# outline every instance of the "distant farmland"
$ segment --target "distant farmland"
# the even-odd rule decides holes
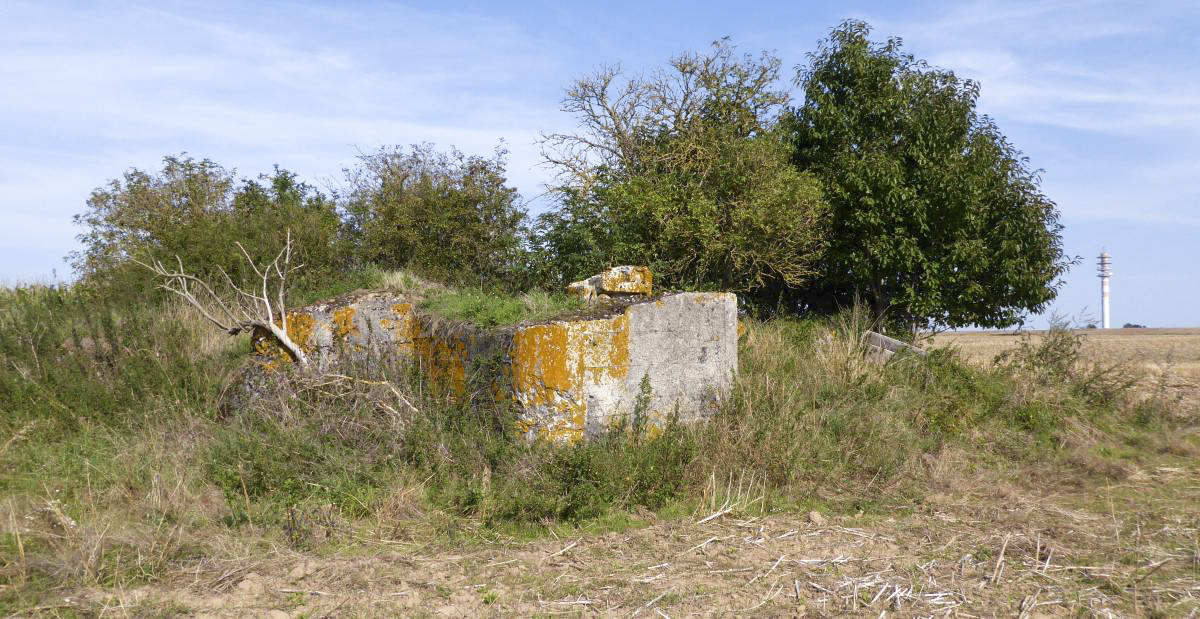
[[[1200,397],[1200,328],[1134,328],[1130,329],[1081,329],[1074,332],[1084,337],[1082,350],[1085,359],[1096,363],[1107,364],[1125,363],[1146,371],[1146,379],[1156,384],[1162,384],[1186,397]],[[998,354],[1017,345],[1022,336],[1012,332],[960,332],[939,334],[933,341],[936,346],[951,345],[960,349],[964,357],[978,363],[990,363]],[[1044,332],[1030,331],[1029,336],[1039,339]]]

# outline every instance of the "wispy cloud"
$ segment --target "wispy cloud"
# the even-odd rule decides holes
[[[903,33],[908,48],[938,66],[981,83],[980,110],[996,118],[1006,132],[1027,138],[1016,143],[1045,155],[1033,165],[1048,168],[1046,186],[1066,214],[1080,218],[1192,224],[1200,220],[1186,174],[1150,180],[1148,174],[1176,161],[1180,144],[1200,139],[1200,65],[1182,59],[1200,50],[1194,41],[1180,46],[1176,35],[1184,23],[1197,24],[1197,13],[1191,3],[1163,2],[1134,9],[1125,3],[1093,0],[1023,4],[989,1],[960,3],[939,16],[902,17],[880,24],[879,34]]]
[[[476,153],[489,153],[503,137],[509,141],[512,179],[531,194],[543,177],[532,142],[539,129],[553,123],[542,85],[558,79],[556,44],[506,18],[426,10],[385,3],[313,5],[294,3],[140,4],[120,1],[91,5],[15,1],[0,6],[0,22],[8,28],[0,42],[0,73],[6,83],[6,95],[0,98],[0,156],[6,162],[23,162],[21,174],[0,173],[0,209],[7,223],[0,227],[0,245],[17,246],[33,238],[60,243],[74,235],[67,221],[82,209],[89,191],[131,166],[156,169],[162,155],[187,151],[254,175],[277,163],[313,180],[336,178],[360,151],[427,141]],[[89,162],[63,165],[84,152]]]
[[[631,68],[653,70],[671,55],[731,33],[744,50],[779,49],[789,66],[802,61],[817,40],[846,15],[862,16],[875,26],[875,36],[901,35],[909,52],[982,83],[980,110],[995,117],[1005,133],[1046,172],[1043,188],[1072,221],[1194,225],[1198,215],[1196,148],[1200,135],[1200,39],[1193,35],[1200,22],[1193,0],[1166,0],[1137,7],[1104,0],[921,2],[902,5],[881,0],[856,4],[762,3],[748,6],[627,2],[619,6],[517,1],[462,9],[371,0],[326,3],[271,0],[256,3],[108,0],[97,2],[9,0],[0,4],[0,134],[0,267],[17,269],[14,248],[56,247],[64,255],[77,231],[68,224],[94,187],[132,167],[157,169],[163,155],[187,151],[255,176],[277,163],[311,181],[335,184],[360,151],[424,141],[488,154],[503,137],[511,150],[509,176],[527,198],[536,196],[547,177],[533,142],[540,130],[572,129],[575,120],[557,109],[563,85],[601,63],[622,62]]]

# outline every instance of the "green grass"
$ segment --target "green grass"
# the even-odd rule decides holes
[[[424,310],[453,320],[457,320],[484,327],[503,326],[549,319],[582,308],[582,301],[564,294],[533,291],[517,296],[500,294],[473,289],[454,289],[433,292],[420,306]]]
[[[0,581],[0,610],[7,613],[51,598],[63,586],[134,586],[177,573],[205,557],[275,547],[343,549],[384,537],[452,543],[586,531],[618,531],[644,523],[647,512],[669,517],[713,511],[725,504],[752,515],[780,509],[870,513],[918,502],[926,487],[925,458],[951,448],[971,454],[971,466],[1004,467],[1047,461],[1106,476],[1149,451],[1192,448],[1170,444],[1162,410],[1129,399],[1127,380],[1080,363],[1078,341],[1059,337],[1022,347],[994,370],[969,366],[948,350],[878,366],[865,361],[857,340],[864,321],[854,312],[835,320],[750,322],[740,345],[740,373],[727,404],[705,425],[670,424],[659,433],[625,426],[596,441],[577,445],[527,444],[515,438],[511,401],[447,399],[410,368],[383,363],[350,371],[344,379],[281,382],[241,407],[223,395],[247,353],[245,341],[215,336],[197,317],[168,304],[101,302],[68,288],[30,287],[0,290]],[[544,318],[575,308],[573,300],[549,295],[511,297],[428,288],[429,311],[487,326]]]
[[[370,289],[382,287],[386,281],[387,273],[373,265],[367,265],[347,272],[335,280],[322,282],[314,286],[303,286],[298,290],[293,291],[289,300],[291,306],[296,307],[324,300],[361,289]]]

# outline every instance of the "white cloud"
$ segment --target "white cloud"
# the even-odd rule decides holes
[[[555,99],[544,97],[543,82],[561,80],[555,44],[506,19],[417,9],[391,4],[331,5],[218,3],[205,5],[109,3],[94,6],[16,1],[0,7],[0,18],[13,36],[0,37],[0,72],[9,87],[0,101],[0,130],[7,138],[0,150],[7,171],[0,173],[0,245],[12,247],[46,244],[69,247],[76,232],[68,221],[81,210],[90,190],[131,167],[157,170],[163,155],[186,151],[253,176],[278,164],[319,185],[336,183],[360,151],[430,141],[445,149],[453,144],[468,153],[489,154],[503,138],[510,149],[510,179],[532,198],[545,178],[532,143],[539,129],[558,123]]]
[[[982,84],[978,110],[993,117],[1021,149],[1042,154],[1032,165],[1048,168],[1043,189],[1057,202],[1065,215],[1081,219],[1194,225],[1200,222],[1193,172],[1167,173],[1200,137],[1200,68],[1172,40],[1188,20],[1195,24],[1196,10],[1188,3],[1157,3],[1136,8],[1114,2],[1088,0],[1029,4],[987,1],[956,4],[942,15],[906,17],[877,25],[876,36],[902,32],[908,51]]]
[[[540,130],[572,129],[575,120],[557,110],[562,87],[595,63],[624,61],[629,67],[658,67],[669,55],[731,33],[745,51],[782,46],[788,63],[797,61],[845,13],[865,14],[876,36],[901,35],[909,52],[982,83],[980,110],[995,117],[1001,128],[1047,172],[1044,188],[1070,218],[1094,221],[1196,222],[1195,144],[1200,135],[1200,46],[1192,34],[1198,19],[1192,2],[1159,2],[1138,7],[1103,1],[1045,2],[991,1],[905,7],[883,2],[865,8],[815,7],[686,8],[637,7],[640,22],[626,25],[607,7],[484,6],[468,11],[371,1],[316,4],[299,2],[209,3],[103,1],[96,5],[68,2],[9,0],[0,4],[0,73],[6,89],[0,100],[0,211],[0,246],[53,245],[64,255],[77,231],[69,223],[94,187],[132,167],[158,169],[163,155],[186,151],[254,176],[277,163],[318,184],[340,181],[341,167],[353,164],[358,152],[425,141],[486,155],[504,137],[511,152],[509,174],[526,198],[536,197],[548,176],[533,142]],[[762,16],[790,10],[791,19],[770,22]],[[0,251],[5,270],[17,261]]]

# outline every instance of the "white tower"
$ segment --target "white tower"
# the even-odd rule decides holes
[[[1098,266],[1098,276],[1101,281],[1102,328],[1106,329],[1110,328],[1110,295],[1109,280],[1112,275],[1111,266],[1111,257],[1106,251],[1102,251],[1099,257]]]

